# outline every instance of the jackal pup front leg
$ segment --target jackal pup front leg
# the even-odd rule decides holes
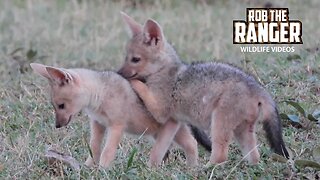
[[[160,123],[164,123],[161,129],[157,135],[156,141],[151,151],[149,165],[153,166],[157,166],[161,163],[166,151],[172,143],[174,139],[184,150],[187,156],[187,164],[190,166],[196,166],[197,164],[198,151],[197,147],[197,143],[191,134],[190,130],[188,129],[187,125],[176,122],[174,119],[170,118],[165,121],[160,120]],[[145,84],[138,80],[131,80],[131,84],[133,88],[137,93],[143,101],[149,111],[153,113],[160,113],[158,114],[153,114],[154,116],[162,119],[160,114],[161,110],[156,99],[153,94]],[[155,119],[158,121],[160,119]]]
[[[174,141],[184,150],[186,154],[187,164],[188,166],[193,167],[197,165],[198,165],[198,160],[197,162],[198,156],[198,149],[197,144],[198,144],[195,138],[193,137],[191,132],[187,124],[181,124],[180,128],[177,132],[175,138],[174,136]]]
[[[90,146],[92,154],[92,158],[90,154],[89,155],[85,163],[87,166],[91,167],[98,164],[100,159],[101,151],[101,146],[105,131],[106,128],[102,125],[97,122],[98,121],[92,120],[90,122],[91,131],[90,142]]]
[[[158,121],[159,121],[158,117],[161,117],[161,113],[160,115],[161,109],[158,108],[160,107],[154,95],[149,89],[147,85],[138,80],[131,80],[130,82],[132,87],[138,95],[143,101],[148,110],[149,110],[156,119]]]
[[[119,144],[125,128],[124,125],[120,124],[121,125],[116,124],[118,125],[113,125],[108,128],[107,137],[105,147],[104,147],[100,157],[99,165],[105,168],[108,167],[115,157],[116,151]]]

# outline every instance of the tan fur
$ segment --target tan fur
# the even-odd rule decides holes
[[[108,167],[115,157],[117,147],[120,142],[124,132],[140,135],[144,133],[152,136],[156,138],[156,143],[152,149],[155,153],[150,153],[150,165],[159,165],[162,161],[163,156],[170,145],[173,138],[175,142],[185,150],[187,159],[187,164],[191,166],[197,165],[197,156],[198,158],[197,143],[190,131],[188,126],[184,125],[181,127],[179,123],[171,124],[170,123],[163,125],[156,122],[143,106],[127,81],[117,74],[112,72],[99,72],[83,69],[65,69],[50,67],[44,65],[32,63],[31,66],[33,70],[48,79],[51,87],[51,97],[56,116],[56,127],[59,128],[67,125],[70,121],[72,117],[83,109],[90,117],[90,126],[91,130],[90,145],[93,154],[93,158],[89,155],[85,165],[91,166],[97,164],[103,167]],[[168,137],[168,135],[163,133],[164,126],[174,132],[172,136]],[[106,143],[101,152],[102,141],[104,137],[105,131],[107,131]],[[171,138],[168,144],[164,144],[165,147],[159,146],[160,142],[165,141],[166,138]]]
[[[256,164],[259,160],[259,154],[256,146],[255,125],[261,113],[264,127],[267,132],[267,137],[276,153],[283,155],[287,157],[288,153],[284,146],[281,125],[275,104],[266,90],[251,76],[245,73],[239,69],[226,64],[218,63],[201,63],[189,65],[182,63],[172,47],[167,42],[158,23],[151,19],[147,20],[144,26],[140,25],[127,15],[123,13],[124,20],[131,29],[132,36],[126,47],[126,58],[124,63],[119,72],[124,77],[131,80],[132,86],[144,102],[147,108],[152,114],[158,122],[163,123],[174,120],[184,123],[189,123],[210,132],[212,144],[212,153],[210,159],[210,163],[220,163],[227,160],[228,152],[228,147],[232,139],[236,139],[240,146],[243,154],[251,164]],[[173,128],[167,128],[166,133],[174,135]],[[137,80],[144,80],[145,84],[140,81]],[[169,144],[169,142],[163,144]]]

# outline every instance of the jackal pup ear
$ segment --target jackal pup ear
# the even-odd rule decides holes
[[[147,45],[163,47],[164,43],[164,36],[160,25],[155,21],[151,19],[148,19],[145,24],[143,29],[144,41]]]
[[[56,83],[61,86],[69,83],[73,81],[75,81],[75,77],[74,77],[66,70],[61,69],[44,65],[36,63],[31,63],[30,65],[33,70],[37,73],[46,78],[51,82]]]
[[[128,29],[128,31],[131,37],[132,37],[138,34],[142,33],[142,26],[131,17],[126,14],[127,13],[121,12],[120,11],[122,18],[127,25]]]
[[[66,70],[58,68],[50,67],[46,67],[46,71],[47,71],[52,81],[56,83],[60,86],[62,86],[70,83],[74,81],[75,80],[73,76]]]
[[[46,66],[42,64],[35,63],[31,63],[30,65],[31,67],[34,71],[35,72],[40,75],[48,79],[50,79],[50,75],[48,73],[46,69],[47,66]]]

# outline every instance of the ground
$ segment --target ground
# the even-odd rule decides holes
[[[302,1],[296,0],[284,1],[268,1],[267,6],[288,7],[290,19],[302,20],[303,26],[303,45],[292,45],[296,52],[286,53],[241,53],[240,49],[241,45],[233,45],[232,40],[232,20],[245,19],[247,7],[262,7],[267,4],[257,0],[223,1],[172,1],[166,0],[160,1],[137,0],[107,1],[63,0],[51,1],[29,0],[0,0],[0,179],[7,179],[92,179],[210,179],[275,179],[294,178],[319,179],[319,173],[315,167],[306,167],[294,160],[303,159],[319,164],[319,126],[301,115],[295,108],[284,102],[289,100],[299,103],[306,112],[317,115],[320,109],[320,60],[319,56],[320,18],[319,14],[320,2],[316,0]],[[290,115],[290,119],[282,118],[284,140],[291,153],[292,159],[284,164],[271,159],[272,155],[260,125],[258,131],[261,160],[258,165],[252,166],[243,161],[238,146],[232,143],[229,154],[229,161],[222,165],[206,167],[210,154],[200,147],[200,165],[195,168],[187,168],[182,150],[172,150],[168,160],[158,169],[147,168],[148,155],[153,142],[134,136],[125,136],[118,149],[116,160],[109,169],[97,168],[88,168],[82,165],[90,151],[87,146],[89,132],[87,116],[81,114],[73,120],[67,128],[56,129],[54,123],[54,115],[48,94],[46,81],[31,71],[28,63],[35,62],[62,67],[79,67],[100,70],[118,70],[123,61],[125,44],[128,39],[125,26],[121,19],[120,11],[124,11],[142,23],[151,17],[160,23],[169,42],[173,44],[181,58],[187,62],[200,60],[207,61],[219,61],[233,64],[252,74],[266,87],[278,104],[280,113]],[[49,163],[45,157],[46,147],[74,157],[81,164],[79,172],[65,163]],[[298,124],[290,121],[299,120]]]

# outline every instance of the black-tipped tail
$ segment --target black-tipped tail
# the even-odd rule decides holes
[[[270,144],[271,148],[274,152],[287,158],[289,158],[289,154],[285,146],[282,136],[282,127],[278,112],[276,108],[275,109],[275,110],[270,117],[270,119],[267,119],[263,121],[263,127],[266,132],[266,136]]]
[[[193,135],[199,144],[204,147],[207,151],[211,152],[212,150],[211,144],[212,144],[210,139],[207,134],[203,131],[202,131],[196,127],[191,125],[189,125],[191,129]]]

